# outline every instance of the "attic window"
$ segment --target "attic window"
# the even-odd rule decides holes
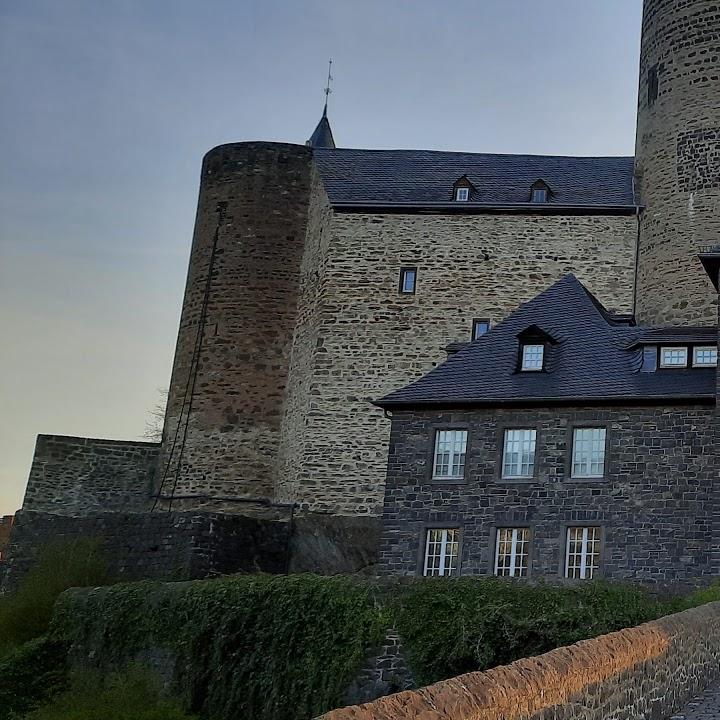
[[[544,362],[544,352],[545,348],[544,344],[529,344],[522,344],[521,359],[521,371],[526,372],[535,372],[543,370]]]
[[[688,351],[687,347],[674,347],[662,347],[660,351],[660,368],[687,367],[688,357]]]
[[[469,200],[469,187],[457,187],[455,190],[455,200],[459,202],[465,202]]]
[[[547,188],[533,188],[531,194],[531,203],[546,203],[548,200],[548,192]]]
[[[716,367],[718,352],[716,347],[712,346],[697,346],[693,348],[693,367]]]

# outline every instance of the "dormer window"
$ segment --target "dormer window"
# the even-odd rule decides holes
[[[458,187],[455,191],[455,200],[459,202],[465,202],[469,200],[469,187]]]
[[[716,367],[718,352],[717,347],[713,346],[697,346],[693,348],[693,367]]]
[[[540,204],[547,203],[549,199],[550,189],[548,185],[542,180],[538,180],[531,186],[530,199],[530,203]]]
[[[672,347],[661,347],[660,352],[660,368],[683,368],[687,367],[688,359],[688,351],[687,347]]]
[[[452,199],[456,202],[467,202],[470,200],[472,192],[475,188],[471,181],[467,177],[466,175],[463,175],[454,182],[452,192]]]
[[[544,366],[544,354],[545,348],[544,344],[534,344],[528,343],[522,345],[521,364],[521,371],[525,372],[542,371]]]

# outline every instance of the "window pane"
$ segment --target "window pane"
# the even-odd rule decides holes
[[[532,429],[514,429],[505,431],[502,476],[506,478],[528,478],[533,477],[536,440],[536,431]]]
[[[490,324],[489,321],[483,320],[473,320],[473,339],[477,339],[488,332],[490,328]]]
[[[423,572],[424,576],[444,576],[456,574],[458,561],[459,547],[459,529],[429,529],[426,536],[425,556]]]
[[[436,432],[433,473],[433,478],[460,478],[464,477],[467,436],[467,430],[439,430]]]
[[[469,197],[469,188],[456,188],[456,201],[467,201]]]
[[[605,470],[605,460],[606,428],[576,428],[573,432],[572,467],[571,477],[603,477]]]
[[[685,367],[687,364],[687,347],[663,347],[661,350],[661,366],[666,367]]]
[[[415,290],[416,274],[416,270],[411,268],[407,268],[402,270],[401,281],[401,291],[404,293],[413,293]]]
[[[599,567],[600,553],[600,528],[594,527],[570,527],[567,532],[566,565],[565,577],[577,579],[592,579]]]
[[[526,577],[528,572],[529,538],[529,528],[499,528],[497,532],[495,567],[495,574],[499,576],[516,577]]]
[[[522,362],[521,369],[525,371],[530,370],[542,370],[543,366],[544,350],[544,346],[541,344],[527,344],[522,346]]]
[[[695,347],[693,353],[693,364],[696,366],[704,366],[713,367],[717,365],[717,348],[709,346],[707,347]]]

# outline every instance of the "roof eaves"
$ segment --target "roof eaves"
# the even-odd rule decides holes
[[[356,211],[371,210],[375,211],[382,210],[393,212],[421,211],[426,210],[471,214],[487,212],[525,212],[529,211],[533,214],[603,214],[634,215],[637,211],[637,206],[630,204],[615,205],[601,204],[586,204],[582,205],[574,204],[532,203],[528,202],[520,203],[488,203],[466,202],[461,203],[441,201],[408,202],[402,201],[342,201],[334,200],[330,196],[330,203],[332,207],[339,210]]]

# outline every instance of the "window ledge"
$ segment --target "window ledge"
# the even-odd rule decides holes
[[[530,477],[501,477],[496,480],[497,483],[506,484],[530,484],[538,482],[538,478],[534,476]]]

